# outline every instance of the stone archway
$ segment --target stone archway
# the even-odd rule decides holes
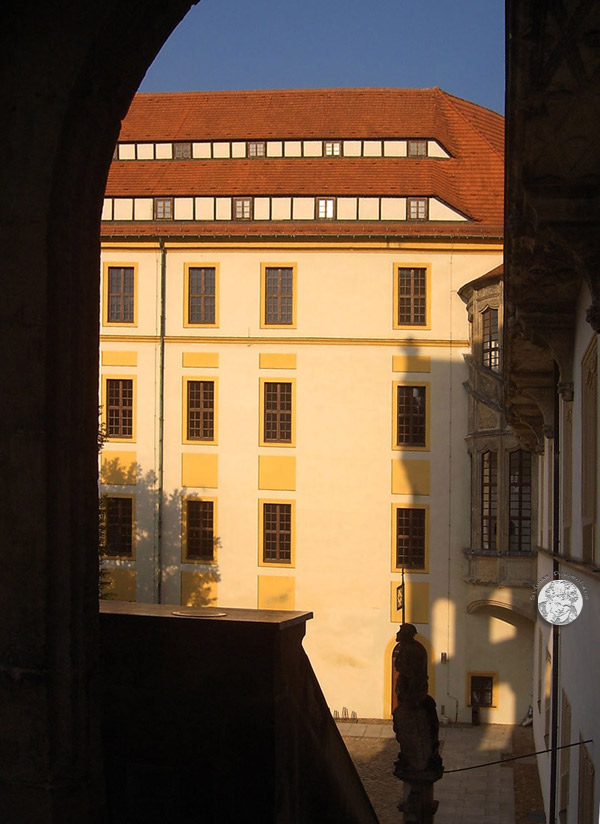
[[[0,818],[6,822],[82,822],[103,820],[94,706],[95,641],[97,606],[97,457],[96,453],[99,221],[105,182],[121,120],[152,58],[191,5],[190,0],[131,0],[34,2],[25,9],[14,4],[4,11],[0,39],[3,124],[0,140],[3,163],[0,233],[2,272],[0,392],[0,471],[5,482],[0,500],[0,601],[4,615],[0,628],[0,737],[4,742],[0,758]]]

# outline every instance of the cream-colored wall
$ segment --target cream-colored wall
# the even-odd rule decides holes
[[[435,697],[452,718],[455,695],[464,707],[466,661],[464,647],[465,632],[479,632],[476,616],[466,616],[463,548],[469,541],[469,462],[464,440],[467,431],[464,352],[468,333],[467,315],[456,290],[500,263],[500,249],[436,250],[430,246],[407,249],[347,249],[288,247],[241,249],[195,246],[167,249],[162,594],[163,603],[181,603],[183,572],[186,600],[193,596],[189,588],[204,575],[220,606],[257,607],[260,598],[315,612],[304,642],[332,709],[354,711],[362,717],[381,717],[390,714],[389,658],[397,625],[392,619],[392,593],[402,574],[392,571],[392,504],[423,504],[430,508],[429,564],[427,573],[406,573],[406,580],[429,586],[412,590],[429,601],[418,608],[428,619],[417,626],[420,634],[431,643],[435,659]],[[160,254],[155,249],[105,250],[103,261],[138,264],[138,326],[102,328],[102,350],[137,352],[137,367],[104,366],[102,371],[135,373],[138,393],[136,443],[117,448],[135,450],[143,479],[157,471],[158,445]],[[430,384],[430,450],[413,452],[392,449],[392,388],[394,381]],[[215,565],[181,562],[181,498],[187,493],[216,499],[219,540]],[[259,446],[259,379],[296,381],[296,446]],[[396,264],[430,266],[431,329],[393,330],[393,278]],[[295,567],[259,567],[259,500],[295,501]],[[260,328],[260,265],[296,265],[297,326],[292,330]],[[218,444],[183,444],[183,378],[218,380]],[[219,327],[184,327],[184,265],[219,264]],[[138,483],[137,599],[155,600],[156,541],[152,495]],[[429,462],[429,495],[392,493],[392,462],[405,459]],[[259,489],[259,456],[295,456],[295,489]],[[216,463],[217,486],[183,488],[182,455],[211,456]],[[502,693],[502,718],[508,718],[514,703]],[[270,354],[287,356],[279,362],[259,358]],[[440,652],[448,652],[449,664],[440,664]],[[402,366],[425,371],[393,371]],[[190,353],[208,356],[198,362]],[[473,669],[484,668],[472,657]]]

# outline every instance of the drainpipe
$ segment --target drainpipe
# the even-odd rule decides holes
[[[165,330],[166,320],[165,316],[166,310],[165,306],[166,292],[166,251],[163,240],[159,238],[160,254],[160,322],[159,333],[159,396],[158,419],[157,494],[156,525],[155,591],[157,604],[162,602],[162,548],[164,481],[164,394],[165,372],[164,368],[165,350]]]
[[[552,626],[552,661],[551,684],[551,743],[550,766],[550,791],[549,824],[556,824],[556,808],[558,756],[559,690],[559,666],[560,628],[557,624]],[[559,372],[555,362],[554,371],[554,418],[553,427],[554,431],[553,450],[553,497],[552,506],[553,540],[552,544],[553,558],[553,579],[559,578],[560,572],[559,556],[560,548],[559,530],[560,526],[560,411],[558,388]]]

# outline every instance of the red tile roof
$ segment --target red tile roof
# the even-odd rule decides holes
[[[341,89],[137,94],[122,125],[120,141],[152,142],[266,139],[369,139],[422,137],[437,140],[452,155],[451,159],[428,158],[287,158],[169,161],[117,161],[112,164],[106,190],[109,197],[232,195],[435,196],[479,225],[475,234],[487,229],[495,235],[503,221],[503,146],[504,120],[499,114],[435,89]],[[225,234],[279,234],[275,224],[237,227],[228,222],[180,224],[185,233],[215,233],[219,225]],[[323,234],[370,234],[375,227],[370,223],[336,221],[322,225]],[[440,234],[440,223],[413,225],[405,221],[394,223],[397,234]],[[313,220],[309,228],[296,221],[286,221],[280,234],[321,233]],[[447,230],[451,235],[473,234],[474,227],[448,221]],[[137,235],[144,228],[137,223],[119,225]],[[102,234],[113,234],[118,225],[106,222]],[[160,233],[174,233],[176,227],[160,223]]]

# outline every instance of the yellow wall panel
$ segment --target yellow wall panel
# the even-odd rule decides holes
[[[189,352],[184,352],[182,355],[182,367],[201,368],[217,368],[219,365],[219,353]]]
[[[199,487],[216,488],[218,485],[218,456],[215,454],[182,453],[182,486],[187,487]]]
[[[396,355],[392,357],[392,369],[394,372],[415,373],[429,373],[431,370],[431,360],[430,356]]]
[[[406,622],[416,624],[429,624],[429,584],[420,582],[405,581],[405,618]],[[402,591],[398,592],[398,588],[402,585],[400,580],[391,582],[391,621],[394,623],[402,623]]]
[[[120,600],[136,602],[136,571],[130,569],[104,568],[102,574],[102,597],[106,599],[115,600]]]
[[[137,366],[137,352],[133,351],[102,351],[101,360],[103,366]]]
[[[214,606],[217,601],[217,591],[218,573],[214,570],[209,570],[205,572],[189,571],[181,571],[181,605],[186,606]]]
[[[399,494],[430,495],[430,462],[425,460],[392,460],[392,493]]]
[[[286,610],[295,610],[295,579],[291,577],[258,576],[258,609]]]
[[[124,451],[112,451],[104,450],[101,454],[101,462],[100,479],[102,484],[135,485],[136,483],[137,467],[136,452]]]
[[[260,490],[296,490],[296,460],[295,456],[259,456],[259,481],[258,485]]]
[[[259,356],[259,368],[286,369],[296,369],[296,354],[270,353],[261,353]]]

